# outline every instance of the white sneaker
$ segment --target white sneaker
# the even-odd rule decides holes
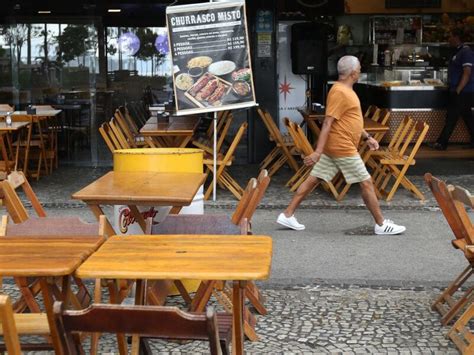
[[[404,226],[399,225],[395,224],[392,220],[387,219],[386,218],[381,226],[377,224],[375,226],[374,230],[376,235],[394,235],[403,233],[406,229],[406,227]]]
[[[277,219],[277,223],[284,226],[294,230],[304,230],[305,226],[299,223],[293,214],[291,217],[286,217],[284,213],[280,213],[280,214]]]

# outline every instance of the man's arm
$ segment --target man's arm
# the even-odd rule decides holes
[[[304,160],[305,165],[311,166],[318,162],[320,158],[327,140],[332,124],[335,118],[331,116],[326,116],[323,123],[320,135],[319,135],[316,149],[313,153],[305,157]]]
[[[367,131],[363,130],[362,133],[362,138],[367,144],[370,150],[375,150],[379,149],[379,144],[376,139],[371,136]]]
[[[456,93],[459,94],[460,94],[469,81],[470,79],[472,67],[468,65],[464,65],[466,66],[463,66],[463,73],[461,78],[456,88]]]

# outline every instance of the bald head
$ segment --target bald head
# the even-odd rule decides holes
[[[337,64],[337,68],[338,74],[340,78],[345,78],[352,73],[352,72],[357,71],[360,66],[360,63],[357,57],[349,55],[347,55],[340,58]]]

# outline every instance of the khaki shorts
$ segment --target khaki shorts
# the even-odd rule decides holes
[[[352,184],[361,182],[371,178],[371,177],[366,168],[364,163],[359,155],[350,157],[332,158],[324,154],[322,154],[319,161],[314,166],[310,174],[312,176],[323,180],[327,182],[331,181],[338,172],[341,171],[347,183]]]

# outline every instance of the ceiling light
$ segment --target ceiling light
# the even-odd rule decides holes
[[[49,10],[42,10],[38,11],[38,14],[51,14],[51,11]]]
[[[120,13],[121,11],[121,9],[108,9],[108,12],[111,13]]]

